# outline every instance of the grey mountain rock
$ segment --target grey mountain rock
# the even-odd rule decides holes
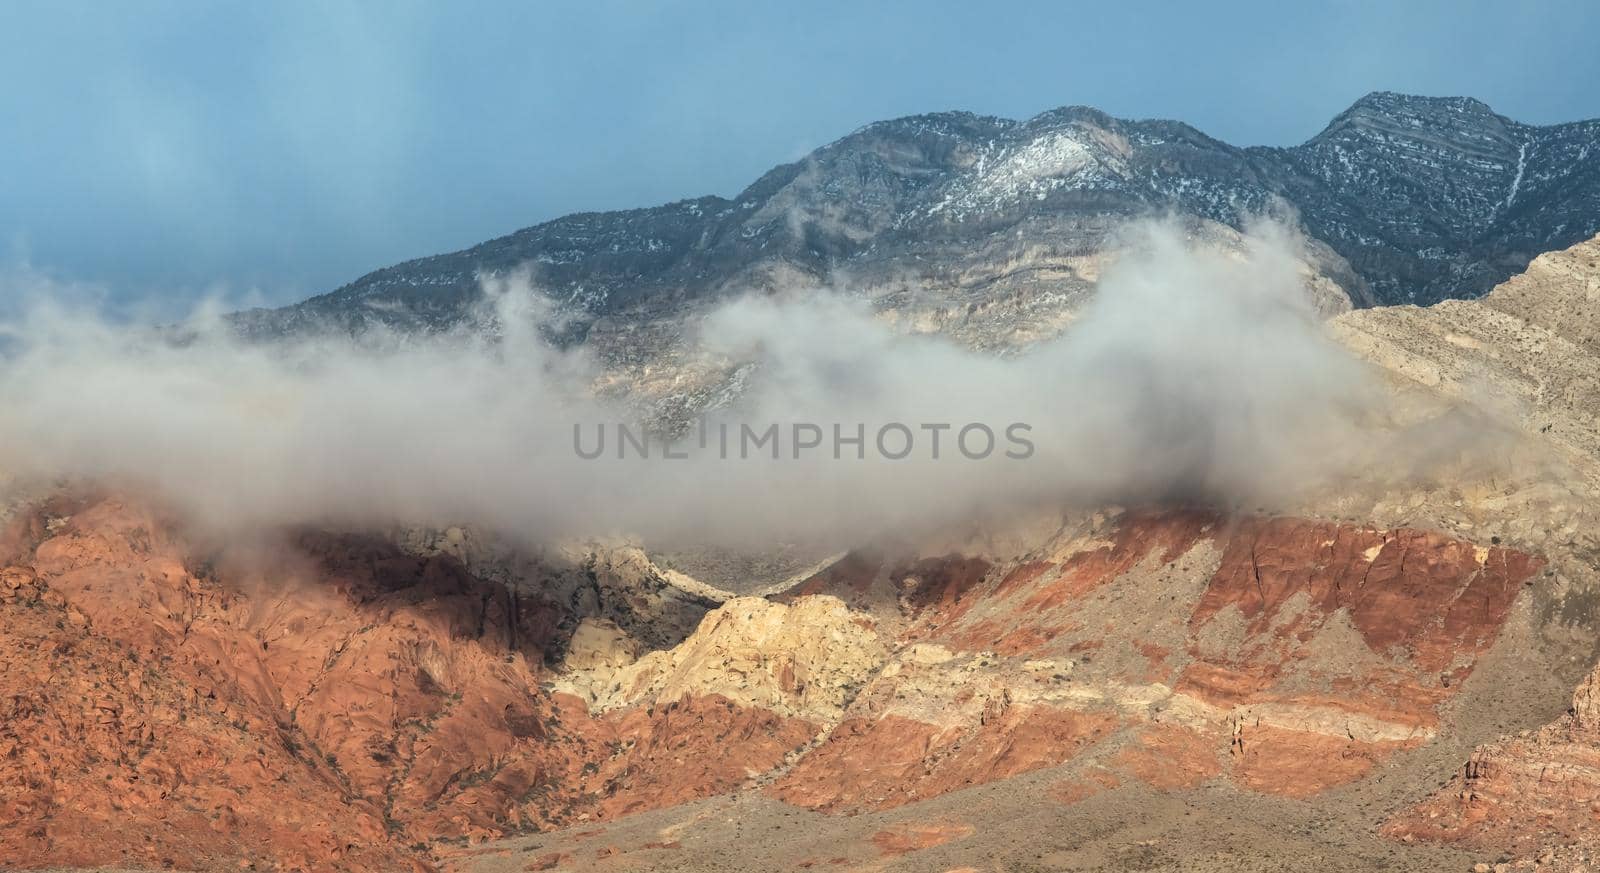
[[[708,302],[751,290],[826,287],[865,294],[881,309],[904,314],[917,328],[952,332],[977,345],[1008,346],[1052,331],[1091,288],[1120,227],[1134,217],[1172,214],[1225,245],[1252,215],[1289,211],[1312,242],[1310,271],[1324,283],[1318,299],[1328,309],[1477,297],[1545,251],[1559,249],[1600,232],[1600,120],[1541,127],[1512,122],[1477,100],[1374,93],[1357,102],[1306,143],[1288,148],[1237,148],[1175,121],[1126,121],[1083,106],[1058,109],[1021,121],[951,111],[874,123],[767,173],[732,199],[705,197],[647,209],[568,215],[467,249],[383,268],[322,296],[280,310],[257,310],[236,316],[248,333],[273,334],[319,325],[354,330],[375,321],[406,329],[436,329],[459,323],[480,295],[480,278],[523,272],[565,312],[569,339],[626,335],[650,348],[637,331],[679,320]]]

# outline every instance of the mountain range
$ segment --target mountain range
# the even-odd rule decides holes
[[[604,320],[640,323],[680,314],[702,303],[751,290],[827,287],[863,293],[882,309],[911,305],[937,312],[943,330],[1003,309],[1007,328],[1074,302],[1094,286],[1098,262],[1129,218],[1169,214],[1225,236],[1258,215],[1294,216],[1313,245],[1315,265],[1357,307],[1478,297],[1540,254],[1590,238],[1600,226],[1600,119],[1539,127],[1510,120],[1476,99],[1420,97],[1380,91],[1363,97],[1305,143],[1290,147],[1235,147],[1178,121],[1118,119],[1086,106],[1064,107],[1021,121],[955,111],[871,123],[795,161],[773,168],[732,199],[707,196],[650,208],[567,215],[472,247],[379,269],[334,291],[279,310],[257,310],[237,316],[247,333],[275,334],[317,324],[356,329],[374,320],[409,329],[434,329],[458,323],[480,293],[481,279],[526,271],[533,284],[565,311],[577,337]]]

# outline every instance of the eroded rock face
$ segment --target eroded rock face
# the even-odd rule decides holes
[[[1391,836],[1457,842],[1487,849],[1509,849],[1530,855],[1545,847],[1600,840],[1600,706],[1597,702],[1600,674],[1598,669],[1575,691],[1572,707],[1564,718],[1537,731],[1479,746],[1448,785],[1390,822],[1384,830]]]
[[[569,654],[571,638],[585,619],[591,622],[590,633],[603,627],[620,633],[632,653],[675,646],[695,630],[704,614],[735,595],[656,564],[635,544],[617,541],[576,542],[532,554],[518,545],[475,530],[453,527],[441,530],[405,529],[391,537],[404,550],[424,557],[452,557],[473,575],[515,591],[528,590],[561,607],[563,619],[547,641],[546,660],[561,660]],[[578,644],[592,646],[594,639]]]
[[[779,596],[728,599],[676,641],[682,597],[645,584],[624,627],[619,609],[592,610],[565,582],[546,592],[484,579],[441,549],[421,556],[382,539],[303,530],[256,552],[208,553],[158,512],[112,496],[49,505],[18,520],[0,545],[0,634],[18,655],[0,665],[0,850],[25,866],[167,863],[198,869],[229,869],[241,861],[306,869],[388,870],[432,863],[432,844],[603,819],[747,788],[829,814],[883,810],[1062,764],[1069,774],[1054,795],[1068,803],[1126,783],[1181,791],[1224,780],[1249,790],[1300,797],[1364,778],[1397,750],[1428,742],[1441,726],[1443,708],[1496,637],[1538,559],[1430,533],[1287,518],[1228,519],[1190,511],[1108,513],[1070,524],[1021,556],[849,557]],[[1519,797],[1514,766],[1475,770],[1476,795]],[[914,829],[882,836],[886,854],[963,835]],[[1570,730],[1595,730],[1586,692]]]
[[[84,506],[33,552],[33,568],[54,590],[87,615],[96,634],[120,642],[220,706],[224,716],[310,760],[341,792],[359,798],[411,836],[472,833],[511,811],[483,804],[477,787],[462,782],[476,767],[541,740],[548,714],[537,692],[542,636],[553,622],[554,606],[536,601],[516,603],[504,588],[479,581],[448,559],[417,559],[377,541],[307,532],[259,566],[207,567],[155,513],[113,499]]]
[[[1470,673],[1477,657],[1493,642],[1523,584],[1540,565],[1535,558],[1507,549],[1478,547],[1439,534],[1413,530],[1382,531],[1327,523],[1277,519],[1244,521],[1229,532],[1219,568],[1189,620],[1197,634],[1216,622],[1231,619],[1244,645],[1230,652],[1212,652],[1197,644],[1177,686],[1215,701],[1317,701],[1391,725],[1390,735],[1371,738],[1405,740],[1437,724],[1437,707]]]
[[[207,559],[156,512],[112,497],[49,507],[15,524],[3,548],[6,643],[26,658],[9,658],[0,674],[7,716],[0,728],[0,842],[8,862],[30,866],[152,863],[206,869],[251,859],[296,869],[391,870],[426,859],[427,842],[452,837],[479,838],[677,802],[726,790],[772,767],[816,733],[811,723],[706,695],[690,695],[666,705],[592,717],[580,700],[543,691],[543,653],[568,616],[563,606],[472,577],[454,558],[412,556],[379,539],[304,532],[260,555]]]
[[[0,673],[0,856],[7,866],[100,866],[199,869],[220,861],[240,859],[303,869],[407,869],[407,852],[391,844],[385,829],[382,809],[349,794],[326,763],[298,754],[271,731],[264,735],[231,711],[229,702],[204,693],[126,643],[95,634],[85,613],[36,579],[28,567],[11,566],[0,573],[0,643],[6,654]]]
[[[1051,707],[997,706],[976,724],[943,727],[894,715],[852,718],[839,725],[820,748],[807,756],[774,787],[774,794],[787,802],[832,813],[890,808],[974,785],[1006,778],[1064,762],[1108,733],[1116,720],[1107,714]]]
[[[893,602],[900,613],[902,648],[854,700],[839,728],[773,787],[777,797],[824,810],[881,808],[1063,762],[1093,749],[1110,785],[1133,779],[1160,786],[1195,785],[1220,775],[1253,790],[1301,797],[1362,778],[1394,751],[1429,741],[1440,724],[1440,710],[1494,639],[1539,560],[1512,550],[1477,546],[1423,530],[1383,530],[1301,519],[1223,519],[1195,512],[1163,512],[1090,522],[1009,565],[974,567],[961,558],[832,575],[861,604]],[[826,774],[859,773],[847,786]],[[874,590],[899,592],[891,602]]]
[[[625,709],[597,719],[589,715],[581,701],[568,695],[555,695],[564,728],[580,738],[573,748],[554,750],[559,754],[579,754],[568,762],[581,772],[566,771],[562,781],[549,781],[552,797],[567,797],[565,820],[572,821],[581,816],[604,818],[673,805],[730,791],[774,769],[813,740],[818,728],[807,721],[740,704],[719,695],[688,696],[656,706]]]

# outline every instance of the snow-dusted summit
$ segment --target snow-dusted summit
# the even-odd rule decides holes
[[[1023,122],[952,111],[869,124],[791,164],[775,167],[731,200],[712,196],[645,209],[569,215],[468,249],[383,268],[332,292],[289,308],[240,316],[251,329],[275,333],[316,319],[354,328],[370,318],[422,329],[454,323],[478,292],[478,277],[526,268],[542,289],[571,312],[578,333],[597,322],[650,320],[723,295],[775,287],[827,286],[863,290],[892,306],[897,295],[936,295],[945,313],[1005,306],[1026,314],[1039,299],[1078,296],[1090,287],[1109,234],[1130,217],[1172,212],[1208,227],[1239,226],[1249,215],[1292,205],[1309,236],[1327,247],[1316,266],[1358,306],[1477,296],[1527,265],[1533,257],[1600,233],[1600,120],[1541,127],[1512,122],[1474,99],[1417,97],[1383,92],[1366,95],[1306,143],[1288,148],[1237,148],[1174,121],[1126,121],[1083,106],[1055,109]]]

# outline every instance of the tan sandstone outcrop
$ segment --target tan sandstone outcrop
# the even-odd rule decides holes
[[[1356,353],[1385,370],[1449,398],[1489,410],[1495,423],[1510,423],[1561,451],[1593,484],[1600,481],[1600,238],[1534,258],[1525,272],[1506,281],[1480,300],[1448,300],[1427,308],[1405,306],[1358,310],[1339,316],[1328,323],[1334,335]]]
[[[565,675],[557,687],[584,696],[598,712],[642,703],[665,703],[693,695],[716,694],[745,705],[818,722],[837,722],[849,700],[887,657],[887,648],[864,616],[853,612],[834,596],[809,596],[785,604],[754,597],[734,598],[706,615],[697,630],[679,646],[649,653],[629,664],[621,654],[603,655],[596,648],[613,652],[625,642],[599,628],[583,629],[575,640],[578,669]]]

